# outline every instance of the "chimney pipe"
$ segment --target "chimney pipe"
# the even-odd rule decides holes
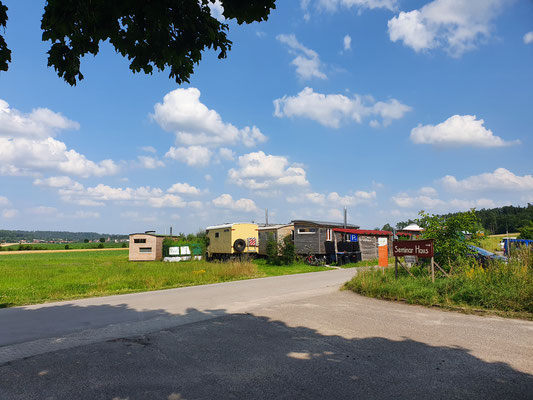
[[[347,227],[347,209],[348,208],[344,207],[344,229],[348,228]]]

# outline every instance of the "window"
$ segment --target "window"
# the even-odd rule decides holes
[[[229,232],[229,229],[224,229],[224,232]]]
[[[318,231],[317,230],[316,228],[298,228],[298,234],[314,234]]]
[[[326,229],[326,241],[332,241],[332,229]]]
[[[219,232],[216,232],[215,234],[215,238],[218,238],[219,236]]]
[[[141,247],[139,250],[140,253],[152,253],[152,248],[150,247]]]
[[[146,239],[145,238],[143,239],[134,239],[134,243],[146,243]]]

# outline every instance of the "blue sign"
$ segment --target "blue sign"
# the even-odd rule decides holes
[[[358,242],[358,234],[350,234],[350,239],[348,239],[352,242]]]

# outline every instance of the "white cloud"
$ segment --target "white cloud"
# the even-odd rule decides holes
[[[206,174],[205,176],[204,174],[204,178],[207,182],[211,182],[213,178],[212,177],[210,174]]]
[[[72,189],[81,189],[84,187],[80,183],[76,182],[67,176],[54,176],[56,177],[51,177],[44,179],[35,179],[33,183],[34,185],[39,186],[51,187],[52,188],[69,187]]]
[[[422,195],[418,196],[410,196],[405,193],[401,193],[392,197],[392,201],[399,207],[404,208],[408,208],[436,212],[443,212],[462,211],[474,208],[478,209],[483,208],[494,208],[505,203],[496,203],[493,199],[482,198],[470,200],[453,198],[448,200],[443,200],[435,197]]]
[[[254,190],[270,188],[276,186],[307,186],[306,173],[302,167],[296,164],[290,165],[286,157],[280,156],[268,155],[261,151],[243,155],[238,158],[238,169],[229,169],[228,176],[231,182]]]
[[[39,207],[34,207],[30,208],[27,210],[30,214],[41,215],[52,215],[57,214],[57,208],[48,206],[37,206]]]
[[[311,0],[300,0],[300,6],[304,13],[304,19],[305,21],[309,21],[310,19],[310,14],[308,9],[310,1]]]
[[[319,7],[332,12],[337,11],[341,6],[346,8],[350,8],[354,7],[360,10],[365,9],[371,9],[382,8],[387,9],[393,11],[397,9],[398,0],[318,0]]]
[[[118,166],[111,160],[104,160],[98,163],[89,160],[83,155],[67,147],[64,143],[53,138],[60,130],[79,129],[79,123],[70,120],[59,113],[54,112],[46,108],[37,108],[26,114],[9,107],[8,103],[0,99],[0,158],[1,162],[0,169],[0,175],[37,175],[44,171],[55,171],[84,177],[109,175],[118,172]]]
[[[167,191],[168,193],[175,194],[197,195],[198,195],[202,192],[199,189],[187,183],[174,183]]]
[[[410,139],[417,144],[431,144],[435,146],[462,146],[485,147],[501,147],[519,143],[519,141],[507,142],[499,137],[494,135],[492,131],[483,126],[485,120],[481,119],[477,119],[475,115],[454,115],[438,125],[419,125],[411,131]]]
[[[171,147],[165,155],[165,157],[171,158],[178,161],[183,162],[190,166],[205,166],[209,165],[211,158],[212,152],[209,148],[202,146],[191,146],[187,147]]]
[[[157,152],[155,148],[152,146],[143,146],[139,148],[141,149],[140,150],[151,153],[155,153],[154,154]]]
[[[533,31],[530,31],[523,36],[523,40],[525,44],[528,44],[533,43]]]
[[[349,35],[345,35],[345,37],[343,39],[343,47],[345,51],[351,50],[351,47],[352,39]]]
[[[223,160],[229,161],[233,161],[235,158],[235,152],[230,149],[226,148],[220,148],[219,151],[219,158]]]
[[[332,192],[326,195],[321,193],[314,192],[310,192],[288,197],[287,200],[290,203],[305,203],[307,202],[324,206],[336,207],[345,206],[352,206],[364,203],[371,203],[376,197],[376,192],[372,191],[368,192],[359,190],[354,192],[353,194],[341,196],[336,192]]]
[[[141,213],[140,213],[136,211],[125,211],[127,212],[122,212],[120,215],[121,217],[130,221],[143,222],[153,222],[158,221],[156,217],[152,215],[147,215],[145,211]]]
[[[437,197],[438,193],[436,189],[432,187],[423,187],[418,190],[418,192],[419,194],[424,196]]]
[[[200,145],[213,147],[235,145],[241,144],[248,147],[252,147],[259,143],[266,141],[266,138],[256,126],[239,129],[230,123],[225,123],[217,112],[209,108],[200,102],[200,91],[196,88],[181,89],[181,88],[170,92],[164,96],[163,103],[157,103],[154,107],[154,113],[150,116],[165,130],[176,134],[176,143],[187,146],[196,146]]]
[[[432,197],[424,195],[416,196],[410,196],[406,193],[401,193],[392,197],[392,201],[399,207],[406,208],[412,208],[416,207],[426,209],[432,209],[436,207],[439,207],[445,204],[445,202],[437,198]]]
[[[40,108],[34,109],[31,113],[25,114],[16,109],[10,108],[8,103],[0,98],[0,137],[11,137],[33,139],[43,139],[55,135],[59,130],[79,129],[79,123],[70,120],[59,113],[56,113],[46,108]]]
[[[355,94],[352,98],[339,94],[325,94],[315,93],[312,88],[306,87],[296,96],[285,96],[282,98],[274,100],[275,111],[274,114],[277,117],[304,117],[315,121],[327,127],[337,128],[343,123],[350,121],[354,121],[358,123],[362,123],[363,118],[370,116],[377,116],[382,118],[382,124],[385,125],[391,124],[392,120],[402,118],[406,112],[410,111],[411,107],[404,105],[394,98],[385,102],[380,101],[376,102],[371,96],[362,96]],[[373,125],[374,127],[381,124],[376,121]]]
[[[237,211],[246,212],[257,212],[258,209],[253,200],[249,199],[242,198],[238,200],[234,200],[230,194],[222,194],[222,195],[212,200],[213,203],[216,207],[229,209]]]
[[[142,167],[148,169],[154,169],[165,166],[164,162],[155,157],[145,156],[138,156],[138,159]]]
[[[77,175],[82,177],[110,175],[119,172],[119,167],[111,160],[104,160],[97,163],[87,159],[84,155],[80,154],[74,150],[68,150],[65,143],[49,137],[45,139],[5,138],[0,136],[0,160],[2,160],[2,165],[0,165],[0,174],[5,175],[36,175],[43,171],[56,171],[71,175]]]
[[[224,9],[220,1],[221,0],[215,0],[215,2],[213,3],[209,2],[208,5],[209,8],[211,13],[211,16],[216,19],[220,22],[225,22],[225,18],[223,15]]]
[[[60,213],[58,217],[69,219],[96,219],[100,218],[100,213],[91,211],[76,211],[75,213],[69,214]]]
[[[16,209],[4,209],[2,212],[2,214],[3,218],[8,219],[15,218],[19,213],[20,212]]]
[[[0,196],[0,206],[2,206],[10,204],[10,203],[7,197],[3,196]]]
[[[157,208],[181,208],[186,207],[187,203],[179,196],[171,194],[167,194],[160,197],[151,197],[147,199],[150,206]]]
[[[459,57],[465,52],[474,49],[480,40],[489,37],[492,29],[492,22],[510,0],[434,0],[418,10],[407,12],[402,12],[388,21],[389,38],[394,42],[401,40],[407,46],[412,48],[417,52],[442,47],[452,56]]]
[[[520,191],[533,191],[533,176],[529,175],[519,176],[504,168],[497,168],[494,172],[484,173],[479,175],[471,176],[462,180],[458,180],[455,176],[448,175],[441,179],[441,182],[446,189],[459,192],[478,191],[492,191],[490,192],[505,191],[513,192]]]
[[[299,42],[294,34],[281,34],[276,37],[278,41],[285,44],[290,48],[289,52],[295,56],[291,63],[291,64],[295,66],[297,75],[302,79],[307,80],[314,78],[323,79],[328,79],[325,73],[321,71],[322,64],[317,53],[313,50],[309,49]]]

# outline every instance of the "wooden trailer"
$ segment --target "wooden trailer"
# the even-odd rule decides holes
[[[300,255],[309,255],[324,256],[329,253],[326,249],[326,246],[330,247],[329,245],[334,243],[333,229],[345,227],[343,223],[327,222],[307,220],[293,220],[292,223],[294,226],[294,238],[295,252]],[[354,229],[358,229],[359,226],[347,223],[346,228]]]
[[[209,238],[209,244],[207,248],[206,259],[228,259],[235,256],[247,254],[250,255],[256,255],[258,251],[258,225],[254,223],[230,223],[228,224],[212,226],[206,228],[207,237]]]

